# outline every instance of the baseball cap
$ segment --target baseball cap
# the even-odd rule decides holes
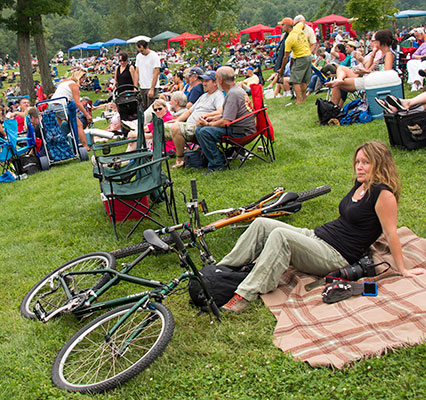
[[[287,17],[284,18],[276,24],[281,25],[291,25],[292,27],[293,23],[293,20],[291,18]]]
[[[354,48],[357,48],[358,46],[358,44],[354,41],[348,41],[347,44],[348,45]]]
[[[247,69],[247,70],[251,70],[254,71],[254,68],[251,66],[250,65]]]
[[[194,67],[189,71],[189,75],[193,75],[195,74],[199,76],[201,76],[203,73],[202,69],[198,67]]]
[[[207,71],[202,75],[198,76],[202,79],[209,80],[216,80],[216,72],[211,70],[210,70],[208,71]]]

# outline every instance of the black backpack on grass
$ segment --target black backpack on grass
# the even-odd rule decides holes
[[[318,116],[319,121],[321,125],[327,125],[330,119],[340,119],[344,114],[340,107],[329,101],[325,100],[319,97],[316,101]]]
[[[251,264],[237,268],[233,268],[226,266],[218,266],[214,264],[210,264],[203,267],[200,271],[203,280],[209,292],[213,298],[217,306],[220,307],[227,303],[232,297],[239,284],[244,280],[251,270],[254,264]],[[189,293],[191,298],[190,303],[206,311],[206,298],[199,282],[195,279],[191,279],[189,286]]]

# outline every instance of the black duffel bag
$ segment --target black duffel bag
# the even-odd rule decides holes
[[[30,175],[35,173],[41,171],[41,167],[40,162],[38,157],[34,155],[22,155],[12,161],[16,171],[18,175],[20,175],[25,174]]]

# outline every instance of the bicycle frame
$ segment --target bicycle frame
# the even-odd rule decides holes
[[[164,283],[154,280],[138,277],[134,275],[130,275],[129,272],[155,249],[152,245],[130,264],[124,264],[123,270],[119,271],[108,268],[89,271],[80,271],[68,272],[58,277],[61,287],[64,291],[68,299],[66,304],[48,315],[44,311],[40,302],[37,302],[35,311],[38,318],[45,322],[62,313],[71,311],[76,317],[81,318],[88,314],[102,310],[117,307],[135,302],[135,304],[122,318],[119,322],[123,322],[139,307],[146,307],[150,300],[153,299],[161,302],[165,298],[184,281],[191,279],[197,279],[206,291],[209,306],[213,308],[213,312],[219,320],[219,315],[216,307],[202,280],[197,268],[188,253],[185,246],[175,231],[170,231],[176,240],[176,246],[178,250],[169,248],[178,253],[181,263],[187,270],[168,283]],[[91,291],[83,294],[73,295],[68,288],[67,283],[67,278],[78,275],[100,275],[106,273],[114,276],[100,288],[95,291]],[[106,292],[113,286],[121,281],[123,281],[143,286],[153,288],[142,292],[109,300],[98,302],[98,298]]]

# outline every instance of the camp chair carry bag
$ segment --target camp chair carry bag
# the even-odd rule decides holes
[[[394,114],[388,113],[384,113],[384,117],[388,131],[389,139],[391,146],[397,146],[411,150],[426,147],[426,111],[416,111],[413,110],[409,111],[401,111]]]
[[[15,170],[18,174],[19,175],[25,174],[30,175],[35,173],[41,171],[41,167],[40,162],[38,157],[34,155],[24,155],[16,158],[12,161],[15,168]]]

